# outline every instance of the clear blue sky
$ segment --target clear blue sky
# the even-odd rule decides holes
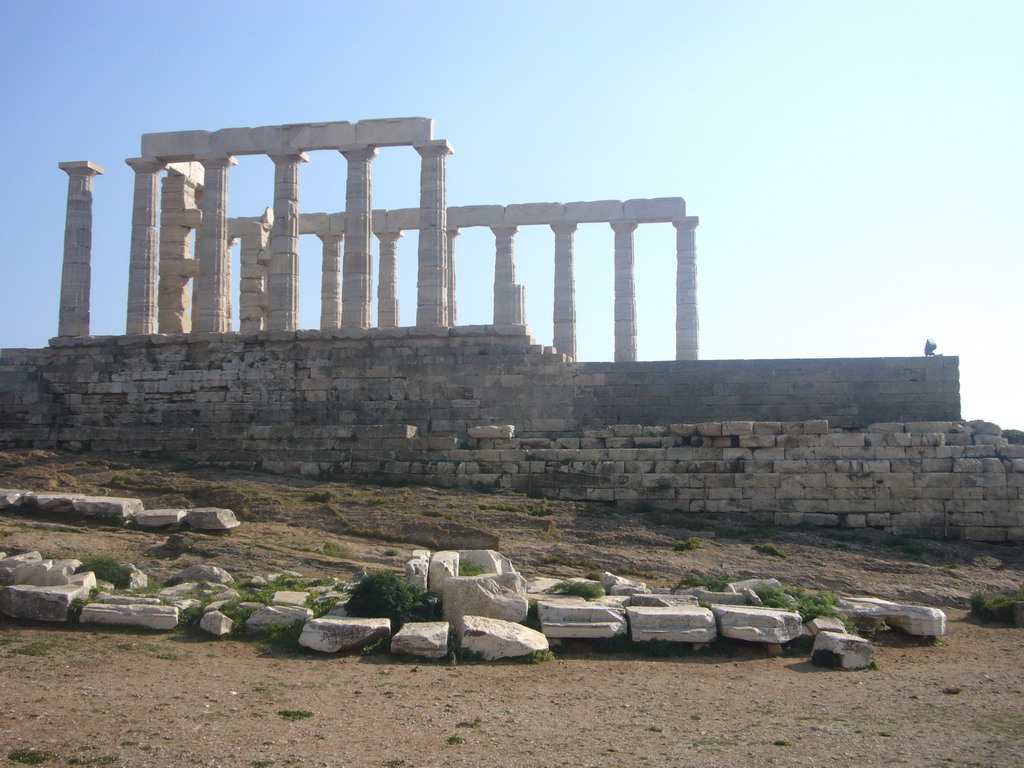
[[[448,164],[450,205],[682,196],[702,223],[697,233],[702,357],[741,358],[919,355],[928,336],[961,359],[963,416],[1024,428],[1021,293],[1024,288],[1024,2],[883,1],[879,2],[574,2],[258,2],[8,2],[1,6],[0,60],[5,76],[0,199],[6,225],[0,245],[0,347],[41,347],[56,331],[66,180],[58,162],[89,159],[108,169],[96,182],[92,329],[99,334],[124,332],[132,177],[123,159],[139,155],[139,136],[145,132],[410,116],[434,117],[436,134],[456,149]],[[674,237],[670,225],[650,225],[637,232],[640,358],[671,359],[673,352]],[[589,225],[577,234],[580,357],[589,361],[612,355],[612,233],[605,225]],[[551,343],[552,232],[530,227],[517,236],[518,279],[527,286],[528,319],[539,342]],[[493,240],[486,230],[463,233],[457,242],[460,323],[490,322]],[[405,148],[382,151],[374,167],[374,207],[415,206],[419,157]],[[303,167],[300,206],[306,212],[344,208],[344,161],[320,151]],[[272,165],[265,158],[243,157],[231,177],[230,215],[257,215],[272,199]],[[318,318],[319,242],[302,238],[302,326],[315,327]],[[399,241],[404,324],[414,312],[415,234]]]

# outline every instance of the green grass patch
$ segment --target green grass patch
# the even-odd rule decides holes
[[[47,751],[30,749],[19,749],[8,752],[7,759],[13,762],[29,765],[38,765],[56,758],[55,753]]]
[[[475,563],[460,560],[459,567],[459,571],[458,575],[466,577],[480,575],[484,573],[484,568],[481,566]]]
[[[98,580],[107,581],[114,584],[117,589],[127,589],[132,570],[111,556],[102,556],[81,557],[82,563],[75,573],[93,572]]]
[[[769,542],[764,542],[753,546],[753,549],[758,552],[772,556],[784,559],[788,558],[788,555],[776,544]]]
[[[353,555],[351,551],[347,546],[333,542],[324,542],[319,549],[321,553],[330,557],[342,559],[352,559]]]
[[[971,613],[986,621],[1008,623],[1012,624],[1014,620],[1013,613],[1013,603],[1024,601],[1024,585],[1017,592],[1008,594],[976,592],[971,596]]]
[[[280,717],[288,721],[296,721],[313,717],[314,713],[310,711],[300,710],[283,710],[276,712]]]
[[[593,600],[605,596],[605,588],[600,584],[590,582],[562,581],[547,591],[551,594],[558,594],[570,596],[581,597],[587,600]]]
[[[696,536],[683,539],[678,539],[674,547],[674,551],[688,551],[697,549],[702,545],[702,540]]]
[[[729,575],[717,576],[695,573],[697,572],[691,572],[684,575],[673,589],[691,588],[702,587],[708,591],[717,592],[727,591],[729,583],[733,579]]]

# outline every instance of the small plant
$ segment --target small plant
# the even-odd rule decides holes
[[[460,560],[459,565],[459,576],[467,577],[480,575],[484,573],[484,568],[478,564]]]
[[[314,491],[307,494],[303,499],[308,502],[329,503],[337,500],[337,496],[332,490],[325,490],[321,491]]]
[[[324,542],[320,548],[320,552],[325,555],[341,559],[352,559],[352,552],[348,547],[334,542]]]
[[[534,652],[524,657],[525,663],[534,664],[538,664],[553,661],[555,657],[552,651],[548,650]]]
[[[482,720],[480,718],[476,718],[471,721],[464,721],[457,724],[456,723],[456,727],[463,728],[478,728],[482,724]]]
[[[563,581],[551,588],[548,593],[554,594],[558,594],[570,596],[581,597],[587,600],[594,600],[606,595],[604,587],[600,584],[589,582]]]
[[[398,550],[394,549],[388,549],[383,551],[382,555],[387,557],[391,557],[396,556],[400,554]]]
[[[789,746],[791,742],[784,740],[777,740],[773,742],[773,746],[782,747]]]
[[[446,742],[449,745],[461,745],[466,743],[466,739],[462,737],[457,735],[449,736]]]
[[[18,749],[8,753],[7,758],[11,761],[28,765],[38,765],[53,759],[57,756],[53,752],[30,749]]]
[[[351,596],[345,605],[348,616],[367,618],[390,618],[396,632],[406,621],[429,621],[434,617],[436,606],[436,599],[429,593],[420,588],[410,584],[393,572],[385,571],[375,571],[370,574],[352,590]]]
[[[94,556],[82,558],[82,564],[75,573],[93,572],[98,580],[107,581],[114,584],[119,589],[124,589],[128,587],[131,574],[131,569],[110,556]]]
[[[401,759],[393,759],[382,762],[385,768],[401,768],[406,765],[406,761]]]
[[[283,710],[276,712],[279,716],[288,721],[296,721],[313,717],[314,713],[310,711],[298,710]]]
[[[694,550],[700,547],[703,541],[698,537],[689,537],[687,538],[678,540],[674,547],[674,551],[687,551]]]
[[[649,732],[656,733],[662,733],[663,729],[661,727],[655,726],[650,726],[645,729]]]
[[[983,620],[1007,623],[1013,624],[1014,620],[1013,613],[1013,603],[1024,601],[1024,586],[1013,594],[1006,591],[1001,593],[989,594],[982,592],[975,592],[971,598],[971,612]]]
[[[299,645],[298,640],[302,632],[305,621],[304,619],[299,619],[289,624],[280,624],[269,626],[261,635],[264,641],[272,648],[285,651],[300,651],[304,649]]]
[[[675,589],[702,587],[711,592],[719,592],[726,591],[731,578],[727,575],[719,577],[691,572],[684,575],[675,586]]]
[[[769,542],[765,542],[753,546],[753,549],[761,553],[784,559],[788,558],[788,555],[776,544]]]

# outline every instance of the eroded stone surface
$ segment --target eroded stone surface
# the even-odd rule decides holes
[[[851,670],[863,669],[869,666],[874,656],[874,646],[867,640],[858,636],[838,632],[822,631],[816,635],[812,653],[812,662],[821,666]]]
[[[233,576],[224,569],[216,566],[204,564],[194,564],[183,569],[175,574],[168,581],[172,583],[189,582],[212,582],[222,584],[234,582]]]
[[[519,624],[490,618],[471,616],[464,616],[457,625],[457,629],[460,646],[463,650],[478,654],[485,660],[494,660],[502,658],[522,656],[537,652],[548,650],[549,645],[546,637],[541,633]]]
[[[459,554],[455,551],[440,551],[431,555],[428,568],[428,583],[431,590],[439,591],[445,578],[458,576],[459,568]]]
[[[395,654],[404,654],[430,658],[444,658],[448,653],[448,646],[449,626],[448,622],[409,622],[404,624],[401,630],[392,637],[390,650]]]
[[[159,630],[170,630],[177,626],[179,617],[178,608],[171,606],[140,604],[125,604],[91,603],[83,607],[79,622],[144,628]]]
[[[525,582],[516,574],[510,574],[511,579],[496,574],[467,577],[448,577],[441,584],[443,612],[446,620],[453,623],[465,615],[481,616],[515,622],[522,621],[526,618],[529,606],[525,595]]]
[[[188,511],[184,509],[155,509],[136,512],[133,516],[134,521],[141,527],[148,528],[157,528],[181,524],[184,519]]]
[[[191,509],[185,515],[183,522],[189,525],[192,529],[217,531],[228,530],[238,527],[240,523],[230,509],[208,507]]]
[[[202,630],[216,637],[222,637],[229,634],[233,630],[234,621],[222,613],[218,610],[214,609],[205,613],[201,620],[199,625]]]
[[[13,618],[20,618],[41,621],[62,622],[67,621],[68,610],[73,600],[87,597],[89,590],[77,585],[49,586],[19,585],[0,588],[0,612]]]
[[[390,620],[385,618],[332,618],[324,617],[306,622],[298,642],[304,647],[326,653],[334,653],[344,650],[354,650],[390,636],[391,632]]]
[[[556,638],[610,638],[626,633],[627,627],[625,612],[621,607],[585,601],[581,598],[570,598],[565,600],[546,600],[538,601],[538,614],[544,636]]]
[[[721,605],[712,605],[711,609],[717,621],[719,634],[725,637],[755,642],[784,644],[802,635],[802,621],[799,613],[760,607]]]
[[[72,500],[75,513],[83,516],[116,522],[121,522],[143,511],[143,504],[141,500],[133,498],[111,497],[86,496]]]
[[[635,641],[663,640],[670,642],[704,643],[711,642],[717,635],[716,620],[711,610],[697,606],[685,605],[679,605],[670,607],[660,607],[630,606],[625,609],[631,633],[631,638]]]
[[[292,624],[297,621],[307,622],[312,619],[313,613],[310,609],[302,607],[286,606],[268,606],[262,608],[251,615],[245,622],[245,630],[247,634],[257,634],[273,626]]]

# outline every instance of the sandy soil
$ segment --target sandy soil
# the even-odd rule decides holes
[[[238,509],[248,521],[229,537],[186,536],[167,546],[168,535],[8,515],[0,517],[0,551],[39,549],[47,556],[110,554],[161,578],[195,561],[217,564],[240,576],[288,568],[312,575],[348,576],[363,568],[398,567],[412,543],[473,529],[493,535],[526,575],[570,576],[606,569],[669,585],[689,570],[747,576],[776,576],[785,582],[945,607],[951,618],[949,634],[931,646],[891,632],[877,635],[879,670],[849,673],[813,668],[804,656],[767,657],[758,645],[738,645],[730,655],[651,659],[629,654],[599,655],[580,645],[560,650],[555,660],[537,666],[515,662],[450,666],[379,656],[328,657],[273,651],[256,642],[214,641],[192,633],[98,632],[86,626],[40,626],[0,619],[0,765],[21,765],[8,757],[19,748],[53,753],[43,765],[282,767],[286,766],[878,766],[1024,766],[1024,631],[976,622],[963,611],[971,591],[1019,585],[1024,579],[1022,548],[896,538],[873,532],[774,530],[727,518],[712,520],[676,514],[621,515],[602,508],[498,495],[326,483],[35,452],[0,454],[0,486],[140,496],[153,505],[218,503]],[[785,560],[753,551],[754,543],[775,542],[788,556]],[[675,540],[695,534],[703,540],[697,550],[673,552]],[[292,721],[278,714],[290,710],[312,714]]]

